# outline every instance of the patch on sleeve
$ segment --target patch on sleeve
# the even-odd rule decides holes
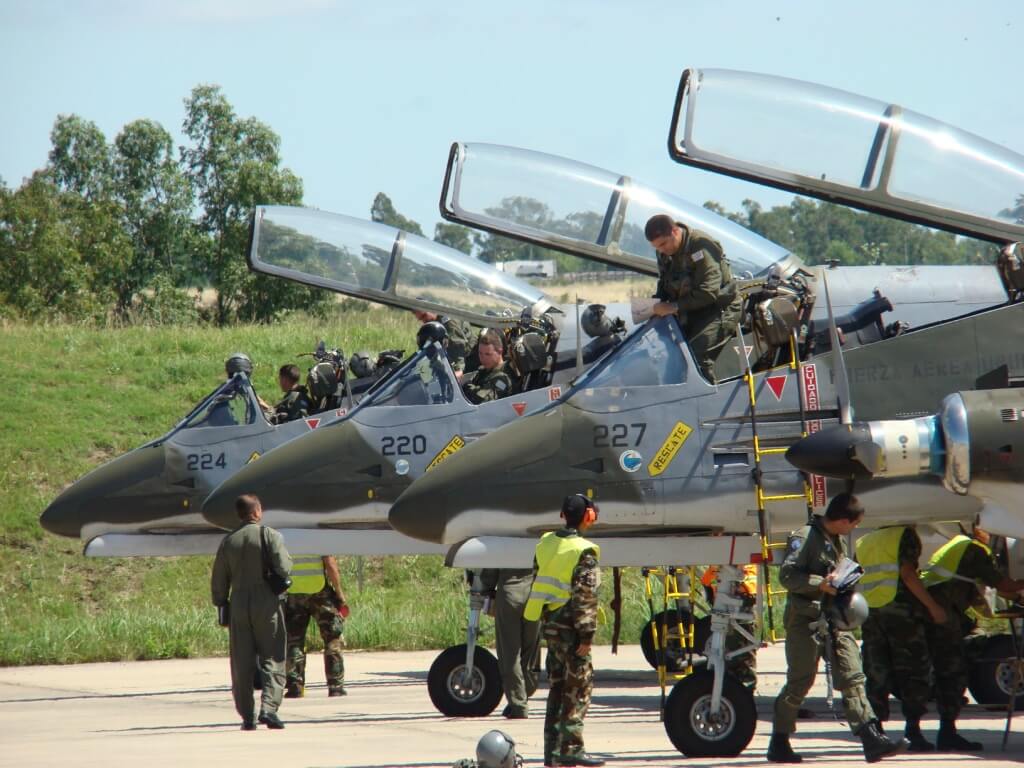
[[[791,553],[795,553],[800,549],[802,545],[804,540],[798,537],[792,537],[789,542],[788,548]]]
[[[495,381],[494,386],[495,390],[499,392],[503,392],[507,390],[509,385],[507,381],[502,378],[500,378]]]
[[[691,258],[693,262],[698,262],[704,259],[704,251],[702,250],[696,252],[692,254]]]

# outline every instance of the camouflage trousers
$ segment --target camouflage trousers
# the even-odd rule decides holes
[[[544,726],[544,748],[545,764],[550,764],[553,757],[577,755],[584,751],[583,738],[583,720],[589,708],[593,684],[593,671],[591,655],[577,656],[578,639],[575,633],[563,633],[554,638],[545,632],[548,648],[546,667],[550,686]]]
[[[954,606],[940,602],[947,614],[947,621],[942,624],[926,623],[925,628],[928,647],[934,669],[936,709],[942,719],[956,719],[962,707],[962,698],[966,689],[968,680],[968,669],[961,614]]]
[[[307,628],[311,618],[316,621],[324,646],[324,662],[326,679],[329,690],[341,689],[344,684],[343,639],[344,621],[338,613],[334,601],[334,591],[327,587],[316,594],[288,594],[285,610],[285,620],[287,631],[287,650],[286,679],[288,687],[304,687],[306,656],[305,648]]]
[[[890,714],[889,695],[897,690],[902,701],[903,716],[907,719],[918,719],[925,714],[931,689],[930,673],[931,665],[926,633],[927,618],[912,606],[899,602],[892,602],[885,606],[871,610],[862,628],[863,661],[868,699],[877,718],[881,721],[888,721]]]

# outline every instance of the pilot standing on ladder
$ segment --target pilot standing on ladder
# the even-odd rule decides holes
[[[598,508],[591,499],[581,493],[564,498],[561,514],[566,526],[559,531],[545,533],[536,547],[534,580],[523,618],[530,621],[543,620],[542,633],[548,644],[547,668],[550,685],[544,729],[544,766],[602,766],[604,761],[584,752],[583,721],[590,704],[593,679],[591,646],[597,626],[600,548],[581,536],[597,520]]]
[[[653,315],[661,316],[676,314],[684,330],[694,357],[706,380],[716,382],[715,362],[736,332],[742,309],[742,302],[721,245],[709,235],[676,222],[669,215],[659,214],[650,218],[645,225],[645,236],[657,252],[659,276],[655,297],[661,301],[652,308]]]
[[[767,754],[768,761],[782,763],[799,763],[803,758],[792,750],[789,739],[796,728],[798,712],[815,678],[822,648],[814,627],[822,612],[824,602],[838,593],[830,581],[837,564],[847,555],[844,537],[850,534],[862,520],[865,510],[856,497],[848,493],[841,493],[832,498],[824,516],[816,516],[812,522],[792,534],[779,575],[780,583],[788,592],[785,613],[787,680],[774,703],[773,730]],[[895,743],[882,733],[866,695],[859,648],[852,631],[835,630],[833,664],[836,688],[841,692],[846,719],[852,731],[862,739],[866,761],[875,762],[884,757],[904,751],[909,744],[905,739]]]

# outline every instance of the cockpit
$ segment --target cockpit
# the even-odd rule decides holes
[[[377,388],[366,396],[360,404],[360,408],[374,406],[437,405],[453,403],[458,385],[446,357],[437,345],[431,345],[419,351],[403,366]]]
[[[683,384],[687,381],[689,373],[688,359],[683,351],[685,341],[675,318],[666,317],[649,321],[644,325],[634,330],[619,346],[574,382],[573,389],[661,386]]]

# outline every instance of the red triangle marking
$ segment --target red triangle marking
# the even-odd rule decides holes
[[[525,411],[527,403],[525,402],[515,402],[517,403],[512,403],[512,407],[519,416],[523,415]]]
[[[788,377],[787,375],[775,375],[766,377],[765,382],[774,395],[777,400],[781,401],[782,397]]]
[[[321,420],[320,418],[310,418],[305,420],[310,429],[316,429],[318,426]]]

